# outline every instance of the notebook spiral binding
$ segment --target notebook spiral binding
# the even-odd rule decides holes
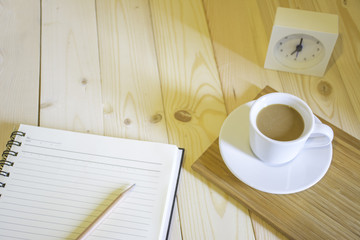
[[[22,144],[23,143],[15,140],[16,136],[19,136],[24,137],[25,135],[25,133],[20,131],[13,131],[10,136],[10,140],[6,143],[6,147],[2,154],[0,162],[0,176],[9,177],[10,173],[5,171],[3,171],[3,166],[12,166],[15,164],[14,163],[8,160],[7,161],[8,156],[17,156],[18,154],[18,152],[12,151],[11,148],[13,146],[21,146]],[[6,185],[6,183],[4,182],[0,182],[0,188],[4,188]],[[1,198],[1,193],[0,196]]]

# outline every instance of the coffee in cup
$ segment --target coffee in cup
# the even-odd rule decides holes
[[[287,105],[281,104],[274,104],[267,106],[260,111],[256,119],[257,128],[259,129],[261,133],[270,138],[279,141],[289,141],[294,140],[301,136],[304,129],[304,121],[300,113],[292,107]]]
[[[285,93],[271,93],[261,97],[252,104],[250,111],[250,125],[249,134],[250,145],[253,152],[259,159],[269,164],[273,165],[285,163],[295,158],[303,148],[316,147],[322,147],[332,143],[333,136],[333,131],[329,126],[315,121],[315,117],[310,108],[303,100],[293,95]]]

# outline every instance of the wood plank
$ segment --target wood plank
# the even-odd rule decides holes
[[[10,0],[4,0],[0,2],[0,99],[0,127],[1,131],[0,140],[0,145],[2,149],[8,140],[11,132],[17,129],[19,123],[24,123],[37,125],[38,119],[39,81],[40,49],[40,5],[38,0],[20,0],[16,1]]]
[[[97,7],[99,42],[102,86],[104,109],[105,134],[109,135],[113,135],[131,138],[164,142],[168,142],[161,92],[160,82],[156,56],[148,1],[144,0],[106,0],[102,1],[97,1]]]
[[[102,84],[102,98],[104,109],[104,127],[105,135],[161,142],[167,143],[168,139],[163,106],[158,68],[151,22],[149,4],[147,0],[102,0],[96,2],[97,19],[98,27],[101,76]],[[180,221],[177,206],[175,206],[170,233],[170,239],[181,239]]]
[[[178,202],[179,206],[182,231],[184,239],[254,239],[253,232],[247,210],[221,192],[214,190],[213,186],[191,170],[191,165],[218,135],[222,123],[226,116],[222,92],[206,21],[201,0],[151,0],[150,2],[160,74],[162,91],[165,107],[165,114],[170,141],[186,149],[186,157],[179,187]]]
[[[278,73],[274,71],[264,71],[263,66],[267,49],[268,41],[270,37],[272,20],[276,7],[272,1],[258,2],[260,1],[246,1],[226,0],[225,2],[213,0],[204,0],[204,6],[214,47],[215,54],[223,87],[225,101],[229,113],[237,106],[252,100],[257,93],[266,85],[270,85],[277,89],[282,90],[282,86],[280,77]],[[268,9],[262,12],[262,8]]]
[[[98,50],[95,0],[42,0],[42,29],[41,84],[41,94],[40,125],[43,126],[69,130],[102,134],[103,132],[103,124],[101,90],[99,59]]]
[[[332,127],[335,136],[333,142],[333,159],[330,168],[322,180],[312,187],[304,191],[298,193],[281,195],[264,193],[248,186],[239,180],[229,171],[221,157],[219,150],[219,144],[217,139],[210,147],[199,159],[193,166],[193,168],[237,200],[241,202],[254,212],[262,217],[272,225],[283,232],[287,236],[292,239],[356,239],[360,237],[360,208],[358,203],[360,202],[360,188],[358,184],[360,177],[358,173],[360,170],[360,141],[336,127],[322,119],[320,120]],[[272,90],[267,89],[260,94],[262,95]]]

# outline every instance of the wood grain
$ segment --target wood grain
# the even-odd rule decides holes
[[[40,126],[57,128],[69,130],[102,134],[103,128],[101,88],[96,19],[95,0],[42,0],[42,10],[41,75],[41,95]]]
[[[38,121],[39,78],[40,58],[40,3],[36,0],[24,0],[20,1],[6,0],[0,1],[0,97],[0,146],[4,147],[9,138],[11,132],[17,129],[19,123],[24,123],[36,125]]]
[[[186,149],[186,156],[179,186],[178,201],[183,239],[232,239],[245,236],[250,239],[254,238],[251,223],[247,209],[230,199],[225,195],[212,190],[206,181],[202,181],[195,177],[191,165],[212,142],[217,136],[226,114],[220,83],[206,21],[201,1],[187,0],[183,1],[171,0],[152,0],[150,2],[155,39],[166,119],[170,142]]]
[[[168,142],[164,113],[159,75],[150,15],[150,11],[148,1],[142,0],[131,1],[127,0],[107,0],[96,2],[97,10],[97,16],[102,86],[102,97],[104,105],[104,112],[105,134],[110,135],[122,136],[128,138],[148,140],[164,142]]]
[[[360,200],[360,185],[359,187],[360,176],[358,173],[360,170],[360,141],[326,121],[322,119],[320,120],[333,128],[335,136],[333,142],[333,156],[332,163],[328,171],[322,180],[312,187],[299,193],[283,195],[270,194],[259,191],[248,186],[236,178],[228,169],[222,159],[219,150],[218,138],[209,148],[195,163],[192,167],[221,189],[256,213],[291,239],[358,239],[360,236],[360,208],[359,204]],[[272,88],[265,88],[261,95],[271,92]]]

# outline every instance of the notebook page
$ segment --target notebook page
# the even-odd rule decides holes
[[[130,184],[137,183],[134,188],[114,212],[93,233],[89,239],[157,239],[165,236],[168,225],[168,219],[163,219],[170,215],[180,164],[180,151],[176,146],[172,145],[107,137],[21,125],[19,130],[26,133],[26,137],[16,137],[18,141],[23,142],[21,147],[13,146],[12,150],[19,152],[17,157],[8,156],[8,160],[13,161],[15,166],[4,166],[3,171],[10,171],[10,176],[5,179],[1,177],[0,182],[6,181],[6,188],[1,188],[0,207],[0,239],[74,239]]]

